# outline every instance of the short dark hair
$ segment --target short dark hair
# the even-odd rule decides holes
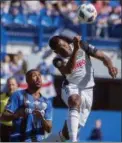
[[[69,43],[71,43],[71,40],[67,37],[59,35],[60,36],[53,36],[49,41],[49,45],[53,51],[54,50],[55,50],[57,44],[60,39],[65,41]]]
[[[26,77],[26,83],[28,80],[28,76],[34,71],[38,71],[39,73],[41,72],[37,69],[32,69],[28,71],[27,70]]]
[[[57,44],[57,43],[60,39],[60,36],[53,36],[49,41],[49,45],[53,51],[54,49],[55,51],[55,48]]]

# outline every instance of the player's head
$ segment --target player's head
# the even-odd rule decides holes
[[[13,77],[11,77],[7,79],[7,88],[9,93],[11,94],[17,90],[18,86],[18,84],[15,78]]]
[[[37,89],[41,88],[42,83],[41,74],[37,69],[33,69],[29,70],[26,74],[26,81],[28,85],[29,88],[33,89]]]
[[[102,121],[99,119],[95,121],[95,124],[96,128],[101,128],[102,124]]]
[[[55,36],[51,38],[49,42],[49,45],[54,52],[62,56],[63,57],[68,57],[72,54],[72,50],[70,46],[65,37],[61,36]]]

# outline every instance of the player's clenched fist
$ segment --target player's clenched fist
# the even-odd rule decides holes
[[[111,78],[116,78],[116,77],[118,73],[118,69],[117,68],[112,66],[113,67],[109,67],[108,71],[109,69],[109,74],[113,77]]]
[[[42,113],[38,110],[34,110],[33,113],[37,118],[42,118]]]
[[[73,43],[79,43],[81,40],[81,36],[75,36],[73,39]]]
[[[75,36],[73,39],[74,48],[77,50],[77,48],[78,50],[80,46],[81,36]]]

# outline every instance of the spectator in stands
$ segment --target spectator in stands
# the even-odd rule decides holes
[[[55,87],[54,86],[54,82],[53,75],[51,75],[51,71],[52,73],[50,66],[49,68],[45,62],[41,62],[38,66],[37,68],[40,72],[42,75],[42,81],[43,85],[42,83],[41,93],[45,96],[43,97],[50,98],[57,96],[56,95]]]
[[[109,15],[112,10],[112,8],[109,4],[109,1],[104,1],[102,2],[103,4],[102,8],[98,16],[96,26],[97,27],[96,32],[96,36],[99,37],[100,37],[103,32],[103,36],[106,38],[108,38],[108,21]]]
[[[23,12],[26,14],[34,13],[39,14],[42,8],[43,9],[44,8],[44,4],[39,1],[40,0],[37,0],[33,1],[35,0],[30,1],[26,0],[27,1],[22,1]]]
[[[55,3],[54,2],[56,1],[46,1],[45,4],[46,12],[45,10],[45,15],[42,15],[41,13],[41,20],[42,18],[41,24],[47,27],[59,27],[60,23],[60,15],[56,8]]]
[[[22,52],[20,50],[17,54],[19,61],[18,59],[18,63],[21,68],[21,69],[20,73],[25,74],[27,71],[27,67],[28,69],[27,64],[27,62],[24,58],[24,56]]]
[[[5,2],[1,2],[0,7],[0,14],[2,15],[4,12],[5,6]]]
[[[4,109],[9,99],[9,98],[13,93],[14,92],[18,89],[18,85],[16,79],[13,77],[9,77],[11,78],[8,78],[6,87],[7,91],[5,92],[0,94],[0,113],[1,115],[4,111]],[[1,131],[0,133],[0,137],[2,142],[9,142],[9,136],[12,130],[12,124],[11,120],[10,122],[3,121],[2,123],[1,121],[0,131]]]
[[[11,13],[13,17],[17,17],[15,16],[19,15],[19,11],[18,7],[13,7]]]
[[[0,9],[1,13],[0,12],[1,15],[9,12],[10,5],[10,1],[2,1],[0,5]]]
[[[21,80],[21,76],[20,72],[22,68],[21,64],[20,66],[19,63],[19,58],[16,54],[15,56],[14,54],[13,59],[11,63],[10,68],[12,73],[15,77],[18,83],[22,82],[20,81],[23,80],[22,78]]]
[[[6,81],[11,75],[12,77],[11,67],[10,69],[11,60],[9,55],[6,55],[3,62],[1,64],[1,73],[2,79],[3,77]]]
[[[109,20],[109,24],[115,24],[113,25],[122,24],[121,15],[121,6],[116,6],[118,7],[113,7],[113,9],[111,13],[110,12]]]
[[[98,141],[102,141],[102,136],[103,138],[101,128],[102,124],[101,120],[96,120],[95,123],[95,127],[93,129],[89,138],[89,140]]]
[[[59,12],[63,17],[64,18],[65,18],[74,24],[78,24],[78,18],[76,16],[76,11],[78,7],[75,1],[69,1],[71,2],[65,1],[57,1],[57,3],[55,3],[55,6]]]
[[[14,16],[18,14],[19,13],[22,13],[22,9],[23,11],[22,7],[21,0],[11,0],[10,5],[10,9],[9,10]],[[14,13],[18,13],[16,14]],[[16,11],[17,12],[15,12],[15,11]]]
[[[101,10],[103,6],[103,1],[99,0],[96,0],[95,4],[94,2],[94,5],[97,11],[98,16],[99,15]]]

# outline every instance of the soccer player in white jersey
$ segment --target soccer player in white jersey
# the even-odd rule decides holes
[[[59,36],[55,36],[50,39],[49,44],[49,45],[54,52],[58,55],[53,61],[54,64],[56,68],[58,68],[61,73],[65,78],[65,81],[63,82],[62,89],[62,98],[68,107],[68,114],[67,119],[61,132],[60,132],[56,135],[52,134],[45,142],[57,142],[69,140],[73,142],[77,142],[78,140],[78,128],[84,126],[86,122],[90,112],[92,104],[93,96],[94,78],[93,73],[93,69],[91,63],[90,56],[94,57],[102,61],[104,64],[108,69],[110,75],[114,78],[116,77],[117,73],[118,72],[116,66],[115,68],[111,60],[111,59],[102,52],[97,49],[92,45],[82,41],[80,36],[77,36],[73,38],[73,42],[70,44],[66,41],[64,37]]]

